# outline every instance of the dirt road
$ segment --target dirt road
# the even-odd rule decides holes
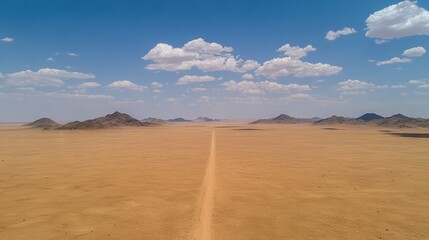
[[[197,217],[195,222],[194,229],[193,239],[198,240],[212,240],[211,229],[212,219],[213,199],[215,184],[215,175],[216,153],[216,137],[215,132],[213,129],[212,134],[210,153],[205,175],[202,187],[201,192],[199,203],[199,209],[197,212]]]

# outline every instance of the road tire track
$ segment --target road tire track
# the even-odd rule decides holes
[[[193,235],[192,239],[197,240],[212,240],[212,212],[214,205],[214,197],[215,179],[216,157],[216,137],[215,132],[213,129],[212,134],[210,152],[202,187],[199,199],[198,206],[197,214],[193,230]]]

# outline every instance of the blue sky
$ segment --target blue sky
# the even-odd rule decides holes
[[[321,1],[298,0],[282,1],[41,1],[2,1],[0,11],[0,121],[28,121],[45,116],[61,121],[78,120],[99,116],[117,110],[142,118],[151,116],[163,118],[208,116],[218,118],[246,119],[271,117],[283,113],[301,117],[326,117],[333,114],[353,117],[368,112],[376,112],[386,116],[399,113],[429,118],[429,76],[428,67],[429,3],[425,1],[349,1],[343,0]]]

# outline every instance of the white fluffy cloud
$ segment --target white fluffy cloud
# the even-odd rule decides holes
[[[23,87],[26,86],[60,86],[64,85],[64,79],[91,79],[96,77],[92,74],[83,73],[79,72],[71,72],[63,70],[57,69],[45,68],[39,70],[36,72],[29,70],[8,74],[6,78],[6,85]]]
[[[248,73],[247,73],[243,75],[242,78],[248,80],[254,79],[254,76],[252,74]]]
[[[398,63],[402,63],[411,62],[411,59],[407,58],[401,58],[396,57],[392,58],[388,60],[384,61],[380,61],[376,63],[377,66],[393,64]]]
[[[1,41],[4,42],[9,42],[7,43],[12,42],[14,41],[14,39],[9,37],[4,37],[6,38],[2,38]]]
[[[358,80],[349,80],[351,79],[344,81],[339,83],[339,90],[347,91],[354,90],[352,91],[357,90],[372,89],[376,87],[375,84],[362,81]]]
[[[258,68],[260,65],[257,61],[253,60],[246,60],[241,68],[242,71],[250,71]]]
[[[180,78],[179,78],[176,84],[179,85],[183,85],[191,83],[199,83],[212,81],[216,80],[216,78],[212,76],[204,75],[205,76],[191,75],[186,75]]]
[[[349,79],[338,84],[339,86],[338,90],[342,91],[341,95],[361,95],[366,94],[366,91],[370,91],[376,89],[385,89],[389,87],[385,85],[381,86],[378,86],[372,83],[370,83],[363,81],[357,80],[353,80]]]
[[[282,100],[287,102],[304,101],[310,101],[314,99],[310,94],[300,93],[295,93],[297,94],[292,94],[282,99]]]
[[[356,30],[352,28],[346,27],[342,29],[334,32],[335,31],[330,31],[326,34],[325,38],[330,41],[332,41],[338,38],[343,35],[349,35],[357,32],[356,31]]]
[[[333,75],[338,74],[342,69],[341,67],[329,65],[330,64],[304,62],[298,59],[293,59],[289,57],[285,57],[283,58],[275,58],[271,60],[264,62],[262,66],[258,68],[255,72],[257,76],[262,76],[267,77],[273,79],[280,77],[290,76],[301,77],[313,77]]]
[[[4,78],[4,76],[0,71],[0,79]]]
[[[194,40],[190,41],[184,45],[183,50],[187,52],[192,52],[202,54],[206,54],[210,56],[213,55],[220,55],[225,52],[231,52],[234,50],[230,47],[224,47],[221,45],[217,43],[209,43],[204,40],[205,39],[199,38]]]
[[[197,87],[189,89],[194,92],[200,92],[207,91],[207,88]]]
[[[291,46],[287,44],[278,49],[277,51],[281,51],[288,56],[281,58],[275,58],[271,60],[264,62],[261,66],[256,69],[255,74],[258,76],[263,76],[268,78],[273,79],[280,77],[290,76],[301,77],[314,77],[332,75],[337,74],[341,72],[342,68],[337,66],[332,66],[328,64],[318,63],[311,63],[300,60],[301,58],[306,56],[308,52],[315,51],[317,50],[310,45],[303,48],[296,46]]]
[[[280,92],[299,91],[306,91],[311,90],[311,87],[307,85],[289,84],[290,85],[281,84],[276,82],[264,81],[260,82],[246,81],[237,82],[233,80],[223,83],[222,86],[224,86],[226,90],[239,92],[243,94],[263,94],[267,92],[275,92],[282,93]]]
[[[178,99],[171,97],[166,100],[169,102],[178,102]]]
[[[226,71],[243,72],[252,70],[257,68],[259,65],[256,61],[252,60],[244,61],[235,57],[230,53],[234,50],[230,47],[225,47],[220,44],[214,42],[210,43],[201,38],[200,38],[187,42],[182,48],[175,48],[169,44],[159,43],[146,54],[142,59],[154,62],[147,65],[145,69],[152,70],[177,71],[188,70],[195,68],[205,72],[216,71]]]
[[[426,49],[420,46],[418,47],[416,47],[405,50],[402,55],[408,57],[419,57],[423,56],[426,52]]]
[[[409,84],[418,85],[424,84],[427,83],[423,80],[411,80],[410,79]]]
[[[111,100],[115,98],[109,95],[93,94],[69,93],[62,93],[50,92],[48,93],[44,93],[44,95],[49,97],[66,99],[77,100],[87,99],[94,100]]]
[[[318,50],[310,45],[305,46],[307,47],[302,48],[298,46],[291,46],[290,44],[286,44],[279,48],[277,51],[282,52],[284,52],[284,55],[288,56],[293,59],[300,59],[303,57],[307,56],[307,53],[313,51],[314,51]]]
[[[419,88],[429,88],[429,83],[428,83],[424,80],[411,80],[410,79],[409,84],[416,85],[418,89]]]
[[[106,86],[109,87],[109,88],[118,90],[123,89],[127,89],[137,91],[143,91],[148,87],[138,85],[130,81],[126,80],[121,80],[120,81],[116,81]]]
[[[86,83],[82,83],[77,86],[79,88],[95,88],[101,86],[99,83],[95,82],[84,82]]]
[[[393,5],[387,7],[370,15],[366,20],[367,28],[366,36],[368,37],[386,40],[417,35],[429,35],[429,11],[418,6],[416,1],[405,0]]]
[[[184,70],[189,70],[195,67],[203,71],[238,71],[238,61],[229,53],[234,50],[230,47],[225,47],[217,43],[209,43],[201,38],[200,38],[187,42],[182,48],[173,48],[171,45],[163,43],[159,43],[145,55],[142,59],[154,62],[146,66],[146,69],[153,70],[177,71]]]
[[[78,57],[79,55],[79,54],[72,52],[67,52],[66,54],[72,57]]]
[[[151,84],[152,88],[160,88],[164,87],[164,84],[160,83],[155,81],[156,82],[152,82]]]

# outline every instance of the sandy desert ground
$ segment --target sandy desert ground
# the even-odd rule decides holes
[[[429,239],[429,138],[407,138],[387,134],[379,128],[361,127],[342,127],[337,131],[324,126],[296,125],[252,125],[233,123],[199,124],[194,123],[148,128],[130,128],[83,131],[45,131],[10,125],[0,125],[0,239],[10,240],[87,239],[197,239],[201,240],[280,239]],[[396,130],[396,132],[425,132],[417,129]]]

